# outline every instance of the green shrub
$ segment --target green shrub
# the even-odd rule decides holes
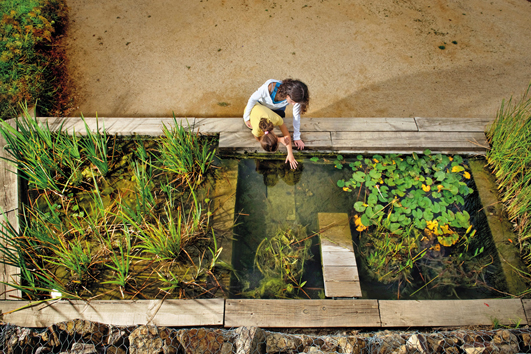
[[[31,106],[38,101],[40,111],[46,115],[59,107],[64,96],[62,87],[63,75],[62,65],[64,61],[62,53],[58,46],[54,46],[62,29],[62,24],[65,23],[67,8],[63,0],[1,0],[0,9],[3,15],[0,22],[0,118],[4,119],[12,117],[19,112],[19,104],[26,102]]]
[[[507,102],[503,101],[493,124],[488,129],[486,134],[491,147],[487,154],[487,160],[496,178],[501,197],[508,214],[509,219],[515,224],[520,243],[529,263],[531,259],[531,136],[531,107],[530,86],[519,101],[513,102],[512,98]]]

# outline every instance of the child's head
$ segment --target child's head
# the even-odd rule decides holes
[[[305,113],[309,105],[310,95],[306,84],[298,80],[285,79],[280,86],[278,91],[282,97],[286,97],[288,95],[292,100],[301,105],[301,114]]]
[[[260,143],[264,150],[269,152],[273,152],[277,151],[278,147],[278,138],[273,132],[274,125],[268,120],[264,118],[262,118],[259,123],[259,127],[264,133],[260,138]]]

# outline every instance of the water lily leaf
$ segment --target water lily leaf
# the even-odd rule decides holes
[[[377,170],[374,169],[369,172],[370,177],[374,179],[380,179],[381,175],[382,174],[377,171]]]
[[[389,218],[391,222],[397,222],[398,220],[398,214],[397,216],[394,212]]]
[[[455,159],[453,160],[459,164],[462,164],[463,163],[463,159],[460,155],[456,155],[453,158]]]
[[[426,228],[427,225],[425,220],[423,219],[415,219],[414,222],[415,227],[422,230],[422,229]]]
[[[447,215],[449,221],[451,221],[455,220],[455,215],[453,211],[452,210],[448,210]]]
[[[364,212],[366,210],[366,206],[365,205],[362,201],[357,201],[359,202],[354,203],[354,209],[358,212]]]
[[[335,167],[340,170],[343,168],[343,164],[342,164],[338,162],[335,164]]]
[[[426,185],[431,186],[433,183],[433,179],[428,177],[427,179],[426,177]]]
[[[343,180],[338,180],[337,182],[337,186],[341,188],[345,186],[345,181]]]
[[[366,186],[369,187],[374,187],[376,184],[376,182],[371,180],[367,181],[366,182]]]
[[[337,155],[337,159],[338,161],[343,160],[343,156],[341,155]]]
[[[365,226],[367,227],[371,225],[371,221],[370,220],[367,216],[368,215],[364,214],[361,217],[361,223]]]
[[[357,155],[357,158],[356,156],[357,160],[361,160],[359,161],[363,160],[363,156],[361,155]]]
[[[430,155],[431,154],[431,150],[427,149],[423,151],[424,155]]]
[[[404,218],[404,219],[400,221],[400,223],[402,226],[406,226],[411,224],[411,218],[405,217]]]
[[[374,214],[378,214],[380,211],[384,209],[384,206],[383,206],[379,204],[375,206],[374,205],[373,211],[374,209]]]
[[[473,191],[472,189],[465,185],[460,185],[459,188],[459,193],[466,196],[467,195],[471,194]]]
[[[364,161],[365,165],[369,166],[370,165],[372,164],[372,160],[367,158],[365,158]]]
[[[369,196],[368,200],[368,204],[372,207],[376,205],[378,201],[378,194],[372,193]]]
[[[430,210],[426,209],[423,214],[423,216],[426,221],[430,221],[432,220],[434,216],[432,212]]]
[[[451,194],[456,195],[460,192],[459,191],[458,186],[457,186],[454,184],[448,184],[450,185],[446,185],[445,187]]]
[[[455,201],[456,203],[464,206],[464,200],[462,196],[458,195],[455,197]]]
[[[442,215],[438,217],[437,220],[439,223],[440,224],[448,224],[448,218],[445,216]]]
[[[433,213],[439,213],[441,211],[440,204],[438,203],[433,203],[432,210]]]
[[[317,157],[312,157],[311,159],[310,157],[310,161],[315,162],[316,162],[320,159]]]
[[[432,195],[432,197],[436,199],[441,197],[441,194],[437,192],[433,192]]]
[[[434,177],[438,180],[436,181],[443,181],[445,179],[446,175],[446,173],[442,171],[438,171],[434,173]]]
[[[358,171],[354,173],[353,172],[352,177],[353,179],[358,182],[365,182],[365,173],[361,171]]]
[[[394,232],[399,229],[401,225],[398,223],[396,223],[394,222],[390,224],[389,229],[392,232]]]
[[[390,187],[396,186],[396,183],[392,180],[394,179],[388,178],[384,180],[386,181],[385,182],[388,186],[392,186]]]
[[[368,206],[365,211],[365,212],[364,216],[365,215],[369,218],[373,218],[374,214],[373,208],[370,206]]]

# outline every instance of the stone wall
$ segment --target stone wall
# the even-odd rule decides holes
[[[120,354],[190,354],[217,353],[221,354],[274,353],[313,353],[317,354],[332,353],[374,354],[441,353],[455,354],[459,353],[474,354],[501,353],[506,354],[531,352],[531,329],[461,330],[429,332],[395,331],[365,332],[355,331],[333,331],[290,330],[290,333],[269,331],[254,327],[250,328],[244,327],[229,330],[216,328],[194,328],[178,329],[145,325],[133,326],[116,326],[81,320],[73,320],[55,324],[47,328],[37,329],[19,327],[4,323],[0,324],[0,352],[8,354],[44,353],[79,354],[107,353]]]

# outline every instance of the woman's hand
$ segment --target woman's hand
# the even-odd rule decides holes
[[[305,146],[304,142],[301,140],[295,140],[294,143],[296,147],[300,150],[303,150]]]
[[[245,123],[247,127],[252,129],[251,123],[250,120],[249,121],[245,121]]]

